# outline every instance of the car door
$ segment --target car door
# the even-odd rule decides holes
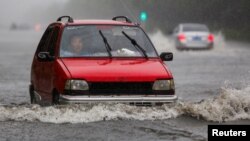
[[[32,72],[31,76],[32,78],[32,82],[34,86],[36,92],[37,91],[41,96],[41,92],[43,91],[41,83],[41,79],[43,78],[44,72],[44,62],[43,62],[38,59],[38,55],[40,52],[44,52],[48,51],[47,44],[53,31],[53,30],[52,26],[49,26],[44,33],[38,45],[33,61],[32,68]]]
[[[51,99],[51,95],[53,88],[54,88],[53,83],[55,77],[54,72],[55,64],[55,60],[53,60],[49,61],[41,62],[41,63],[43,67],[43,71],[41,75],[43,77],[40,80],[40,86],[42,90],[43,96],[46,99]],[[47,48],[46,52],[49,52],[50,56],[54,57],[55,55],[55,49],[57,44],[59,32],[60,28],[57,26],[53,26],[53,31],[50,37],[50,38],[46,44]]]

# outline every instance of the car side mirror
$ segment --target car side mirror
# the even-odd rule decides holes
[[[37,56],[39,61],[53,61],[54,60],[54,56],[51,56],[49,52],[39,52]]]
[[[169,52],[164,52],[160,54],[160,57],[162,61],[172,61],[173,59],[173,53]]]

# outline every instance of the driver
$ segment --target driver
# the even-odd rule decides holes
[[[79,35],[73,35],[70,37],[69,44],[67,50],[68,51],[62,51],[61,54],[63,56],[80,56],[82,55],[83,45],[82,37]]]

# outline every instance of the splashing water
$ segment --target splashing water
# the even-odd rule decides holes
[[[17,121],[36,121],[56,123],[73,123],[92,122],[106,120],[129,119],[135,119],[142,120],[151,119],[149,120],[171,118],[178,116],[178,112],[173,108],[164,107],[158,108],[137,107],[121,104],[108,104],[100,103],[100,104],[89,106],[91,105],[70,105],[51,107],[41,107],[37,105],[33,105],[29,106],[28,105],[13,107],[12,106],[0,107],[0,121],[12,120]]]
[[[199,103],[184,103],[182,107],[182,110],[184,114],[203,119],[209,121],[221,122],[226,121],[233,121],[243,119],[250,119],[250,88],[249,86],[241,90],[226,88],[222,88],[220,95],[216,97],[213,99],[205,100]]]
[[[196,103],[182,102],[178,102],[175,104],[165,105],[158,107],[139,107],[131,106],[123,104],[109,104],[101,103],[94,105],[68,105],[45,107],[41,107],[37,105],[18,105],[0,106],[0,121],[6,121],[10,120],[17,121],[36,121],[54,123],[78,123],[93,122],[107,120],[161,120],[179,117],[180,116],[185,115],[194,117],[198,119],[203,119],[208,121],[221,122],[238,120],[243,119],[250,119],[250,86],[240,90],[227,88],[223,88],[218,96],[213,99],[209,99]]]
[[[173,38],[170,36],[165,36],[161,31],[157,31],[157,32],[150,34],[149,35],[149,36],[156,48],[158,53],[165,52],[176,52],[175,46],[174,46],[175,44]]]

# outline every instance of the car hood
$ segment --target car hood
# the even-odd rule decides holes
[[[123,82],[146,81],[154,81],[157,79],[167,79],[172,78],[172,75],[166,67],[166,66],[162,64],[161,60],[157,59],[129,59],[93,59],[66,58],[62,59],[62,61],[70,73],[73,80],[74,79],[83,79],[90,82],[114,82],[118,81],[120,82],[125,81]]]

